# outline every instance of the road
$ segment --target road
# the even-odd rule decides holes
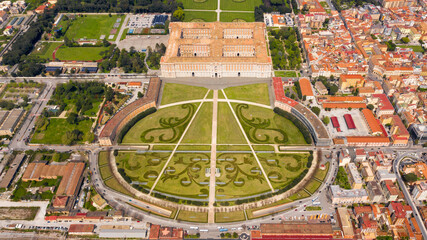
[[[427,239],[427,233],[426,228],[424,222],[412,197],[410,194],[408,189],[402,179],[400,174],[399,169],[400,162],[404,159],[408,157],[409,153],[402,153],[394,160],[393,165],[393,171],[395,172],[399,186],[403,193],[405,197],[406,201],[411,207],[418,225],[419,226],[424,239]]]

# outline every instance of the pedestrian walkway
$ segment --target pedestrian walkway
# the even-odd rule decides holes
[[[216,157],[217,135],[217,130],[218,108],[218,90],[214,90],[213,95],[213,106],[212,123],[211,152],[210,173],[209,196],[209,206],[208,219],[208,223],[214,223],[215,221],[215,213],[214,209],[215,198],[216,176],[215,177],[216,171]]]

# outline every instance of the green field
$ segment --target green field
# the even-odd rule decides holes
[[[304,190],[300,190],[300,191],[296,193],[289,197],[289,199],[293,201],[309,197],[310,195],[306,192]]]
[[[303,154],[299,154],[291,153],[287,154],[265,153],[257,153],[258,157],[272,185],[275,189],[279,189],[289,184],[292,180],[300,175],[307,167],[309,153]]]
[[[221,176],[215,179],[217,183],[216,192],[216,199],[221,199],[238,198],[271,191],[253,155],[249,153],[222,153],[217,155],[217,168],[220,168]]]
[[[289,120],[273,112],[272,110],[252,105],[240,104],[232,104],[239,119],[245,131],[247,136],[252,143],[263,144],[306,144],[306,143],[302,134],[296,126]]]
[[[184,7],[184,9],[195,9],[212,10],[216,10],[217,8],[218,3],[217,0],[178,0],[183,3]]]
[[[297,77],[297,73],[294,71],[274,71],[275,77]]]
[[[205,96],[208,90],[208,89],[201,87],[197,87],[188,85],[172,83],[165,83],[163,91],[161,104],[164,105],[172,103],[190,100],[201,99]]]
[[[55,57],[60,60],[75,61],[96,61],[102,59],[101,52],[108,50],[108,48],[106,47],[60,47],[57,51]]]
[[[155,190],[161,192],[186,197],[203,199],[207,199],[209,194],[209,177],[205,177],[205,170],[210,167],[210,153],[175,153],[169,164],[155,187]]]
[[[268,88],[268,84],[264,83],[259,83],[261,84],[254,84],[234,87],[226,88],[224,91],[227,96],[228,99],[233,99],[247,101],[264,104],[266,105],[270,105],[270,102]]]
[[[107,41],[111,31],[115,23],[118,18],[121,18],[121,22],[123,22],[125,17],[124,15],[122,16],[112,15],[111,17],[107,15],[101,14],[99,15],[83,15],[84,17],[77,16],[67,31],[65,35],[67,38],[76,40],[83,39],[93,39],[100,40],[101,35],[105,35]],[[119,33],[119,27],[117,31]]]
[[[100,104],[103,102],[98,100],[98,101],[93,102],[92,105],[93,105],[92,109],[90,109],[84,112],[83,115],[90,116],[88,117],[92,117],[96,116],[96,115],[99,110]]]
[[[397,45],[397,47],[404,48],[410,48],[415,52],[421,52],[421,53],[425,51],[423,50],[422,46],[418,45]]]
[[[215,22],[217,19],[217,13],[213,11],[184,11],[185,13],[185,17],[184,22]]]
[[[156,179],[159,175],[170,154],[170,153],[157,152],[137,153],[136,152],[120,151],[116,157],[116,161],[118,169],[123,169],[125,173],[132,181],[136,181],[140,183],[139,185],[144,188],[151,188]]]
[[[72,131],[76,129],[80,130],[83,134],[83,138],[77,143],[83,143],[86,141],[88,141],[91,136],[91,127],[93,123],[94,119],[82,120],[78,125],[74,125],[67,123],[66,119],[54,118],[49,119],[50,122],[45,131],[40,131],[40,132],[36,130],[32,139],[31,140],[32,143],[43,144],[63,144],[65,135],[67,131]]]
[[[128,132],[124,137],[122,143],[176,143],[179,139],[193,116],[197,108],[197,104],[185,104],[161,109],[137,122]]]
[[[254,13],[247,12],[223,12],[221,13],[220,14],[220,18],[221,22],[255,22]]]
[[[212,118],[213,104],[210,102],[205,102],[201,107],[195,118],[189,128],[187,132],[182,141],[182,143],[211,143],[212,122]]]
[[[328,162],[325,164],[326,168],[325,170],[321,170],[320,168],[317,169],[314,175],[314,177],[322,181],[324,180],[328,172],[329,168],[329,162]]]
[[[314,194],[319,187],[320,187],[322,183],[314,179],[311,179],[304,188],[312,194]]]
[[[43,59],[45,59],[54,60],[52,55],[55,49],[61,45],[63,43],[57,42],[43,42],[41,46],[37,48],[35,48],[31,54],[32,55],[38,56]]]
[[[177,220],[179,220],[191,222],[207,222],[208,220],[208,213],[206,212],[204,213],[187,211],[183,210],[180,210],[177,217]]]
[[[248,142],[246,142],[237,122],[234,117],[228,104],[220,102],[218,105],[218,117],[217,140],[218,144],[244,144]]]
[[[255,7],[260,5],[262,4],[262,0],[221,0],[220,7],[221,5],[221,10],[225,10],[244,11],[254,11]]]
[[[235,211],[231,212],[216,212],[215,215],[215,222],[218,223],[222,223],[240,221],[245,221],[246,219],[243,211]]]

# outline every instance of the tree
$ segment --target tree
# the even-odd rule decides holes
[[[145,95],[139,91],[138,90],[138,95],[137,93],[138,98],[141,98]]]
[[[319,116],[321,109],[320,108],[315,106],[316,107],[312,107],[311,110],[318,116]]]
[[[330,118],[328,116],[324,116],[322,120],[325,125],[328,125],[330,122]]]
[[[102,42],[102,43],[104,47],[108,47],[112,44],[104,38]]]
[[[351,111],[352,109],[352,107],[349,107],[348,110]]]
[[[370,104],[369,105],[368,103],[367,108],[372,111],[374,109],[374,105]]]
[[[408,182],[412,183],[417,181],[418,179],[417,175],[413,173],[409,173],[407,174],[406,174],[402,176],[404,181],[407,182]]]
[[[400,41],[405,44],[409,43],[410,41],[408,37],[402,37]]]
[[[73,113],[70,113],[66,120],[69,124],[76,124],[78,121],[78,115],[76,113],[72,112]]]
[[[185,14],[182,8],[180,7],[178,7],[177,10],[176,9],[173,13],[173,17],[178,20],[181,21],[183,21],[185,17]]]

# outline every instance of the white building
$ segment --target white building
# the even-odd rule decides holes
[[[427,200],[427,183],[423,182],[420,182],[422,183],[416,185],[413,190],[412,193],[413,198],[418,201],[423,201]]]
[[[350,163],[351,158],[348,150],[346,149],[344,149],[340,151],[339,154],[338,159],[339,157],[339,166],[343,166],[343,167],[347,165],[349,163]]]
[[[330,185],[329,195],[332,201],[332,204],[348,204],[361,203],[365,203],[369,202],[368,194],[365,189],[356,189],[346,190],[341,188],[337,185]]]

